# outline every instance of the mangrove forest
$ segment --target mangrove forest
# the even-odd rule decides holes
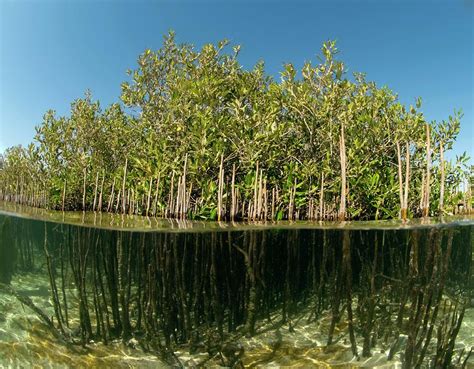
[[[422,217],[472,211],[472,202],[467,154],[452,160],[445,159],[459,132],[462,113],[456,110],[443,121],[427,121],[422,111],[421,98],[406,107],[388,87],[379,87],[362,73],[349,73],[347,66],[339,58],[335,41],[324,42],[316,63],[306,62],[299,70],[292,64],[284,64],[278,79],[266,72],[262,60],[249,70],[239,63],[240,46],[231,46],[227,40],[203,46],[200,50],[189,44],[177,44],[174,33],[170,31],[159,50],[145,50],[121,87],[120,101],[103,108],[87,90],[84,97],[73,101],[69,116],[58,116],[54,110],[47,111],[37,128],[34,140],[28,147],[16,146],[7,149],[0,158],[0,199],[21,204],[59,210],[76,210],[133,214],[170,218],[202,220],[368,220]]]

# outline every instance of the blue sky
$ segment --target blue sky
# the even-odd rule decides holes
[[[368,79],[389,87],[398,93],[403,104],[413,103],[417,95],[423,98],[423,111],[428,119],[444,120],[456,109],[462,108],[464,115],[459,139],[455,146],[455,153],[466,151],[474,158],[474,98],[473,94],[474,76],[474,0],[416,1],[401,0],[291,1],[135,1],[39,0],[19,1],[0,0],[0,151],[11,145],[28,144],[34,136],[34,127],[41,123],[44,112],[51,107],[61,114],[67,114],[72,101],[89,88],[103,106],[118,100],[121,82],[127,80],[126,69],[135,68],[137,56],[147,48],[156,49],[161,46],[163,35],[170,29],[175,29],[178,42],[194,43],[197,47],[226,38],[242,46],[240,61],[248,69],[260,59],[265,60],[267,72],[278,78],[283,63],[291,62],[300,67],[306,59],[315,61],[323,40],[337,39],[341,58],[351,71],[366,72]]]

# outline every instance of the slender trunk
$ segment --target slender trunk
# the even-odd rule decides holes
[[[128,158],[126,158],[124,168],[123,180],[122,185],[122,212],[125,213],[126,207],[125,187],[127,170],[128,160]]]
[[[94,190],[94,194],[93,209],[91,210],[95,211],[96,210],[97,198],[98,183],[99,177],[99,172],[97,172],[96,175],[95,186]]]
[[[442,141],[440,144],[440,171],[441,175],[440,182],[440,189],[439,210],[439,215],[443,215],[444,207],[444,199],[445,179],[445,173],[444,152],[444,147]]]
[[[468,178],[467,185],[467,205],[467,214],[471,214],[472,212],[472,185],[469,179]]]
[[[65,207],[65,197],[67,182],[66,178],[63,185],[62,203],[62,210],[64,213]]]
[[[114,194],[115,182],[116,181],[114,177],[112,187],[107,206],[107,211],[108,213],[111,209],[112,210],[114,198]]]
[[[156,187],[155,194],[153,210],[153,215],[156,216],[158,211],[158,196],[160,181],[160,173],[157,177]]]
[[[83,211],[85,210],[86,194],[86,181],[87,169],[88,168],[84,167],[83,172],[83,196],[82,205]]]
[[[431,160],[430,137],[430,128],[429,124],[426,124],[426,173],[425,186],[424,197],[425,199],[422,213],[423,217],[427,217],[429,215],[430,197],[430,180]]]
[[[405,185],[403,210],[402,211],[402,219],[406,220],[407,216],[408,206],[408,196],[409,188],[410,168],[410,157],[409,144],[407,140],[406,145],[406,157],[405,162],[406,160],[405,177]]]
[[[146,214],[144,215],[149,216],[150,204],[151,194],[153,183],[153,178],[151,178],[150,181],[148,193],[147,199]]]
[[[264,220],[267,220],[268,218],[268,201],[267,186],[267,182],[265,177],[263,187],[263,204],[264,216]]]
[[[289,200],[288,209],[288,220],[292,220],[293,210],[293,187],[291,187],[290,190]]]
[[[346,206],[346,151],[345,146],[344,127],[344,123],[341,123],[340,144],[340,154],[341,176],[341,192],[339,212],[338,217],[340,221],[345,220]]]
[[[176,200],[174,210],[175,214],[177,218],[180,218],[180,213],[181,195],[181,190],[182,176],[180,175],[178,179],[177,188]]]
[[[105,178],[105,172],[103,172],[103,174],[101,182],[99,198],[98,203],[98,209],[101,213],[102,210],[103,196],[103,190]]]
[[[294,220],[295,218],[295,203],[296,185],[297,185],[296,178],[295,178],[293,186],[290,190],[290,199],[288,213],[288,220]]]
[[[115,212],[118,212],[119,205],[120,203],[121,190],[120,188],[117,195],[117,199],[115,207]]]
[[[128,188],[126,194],[126,196],[124,192],[123,194],[125,196],[123,199],[124,204],[125,202],[124,209],[124,215],[126,211],[126,210],[130,211],[131,210],[132,198],[133,193],[131,192],[130,188]]]
[[[401,151],[399,142],[397,139],[396,143],[397,153],[398,171],[399,189],[400,209],[400,219],[404,219],[403,215],[404,205],[403,181],[402,172],[402,168]]]
[[[322,171],[321,176],[321,185],[320,189],[319,208],[319,219],[322,220],[323,218],[323,214],[324,196],[324,174]]]
[[[235,184],[235,175],[236,167],[235,169],[235,164],[234,162],[232,171],[231,190],[232,202],[230,215],[231,221],[234,221],[236,212],[237,205],[236,201]]]
[[[224,184],[223,182],[224,178],[223,159],[223,155],[222,153],[221,158],[219,170],[218,193],[218,206],[217,217],[219,222],[222,218],[223,214],[222,207],[223,209],[223,188]]]
[[[171,185],[168,204],[168,211],[167,209],[168,216],[173,216],[173,214],[174,206],[173,208],[174,202],[174,179],[175,173],[173,170],[171,181]]]
[[[425,197],[425,174],[423,170],[422,174],[421,189],[420,203],[419,207],[423,212]]]
[[[273,187],[272,190],[272,197],[271,214],[271,219],[272,221],[275,220],[275,187]]]
[[[257,207],[256,208],[258,193],[258,187],[259,169],[258,161],[256,164],[255,178],[254,187],[253,210],[251,217],[252,217],[252,221],[256,219],[256,215]]]
[[[181,220],[186,218],[187,210],[187,202],[186,185],[187,165],[188,154],[186,154],[185,157],[183,172],[182,184],[181,197],[181,212],[180,216]]]
[[[260,173],[258,185],[258,193],[256,201],[257,213],[257,219],[259,220],[261,219],[262,205],[262,181],[263,171],[261,168]]]

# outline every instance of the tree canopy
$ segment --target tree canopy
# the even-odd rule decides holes
[[[456,211],[459,202],[464,201],[466,210],[470,209],[470,191],[459,191],[460,185],[469,179],[466,154],[449,163],[444,158],[445,151],[450,150],[459,132],[461,113],[457,111],[444,122],[427,122],[421,110],[421,98],[408,107],[401,104],[396,94],[386,87],[379,87],[359,72],[349,76],[343,62],[337,59],[338,51],[334,41],[323,43],[318,64],[306,63],[299,71],[291,64],[284,65],[279,82],[267,74],[262,61],[247,71],[238,62],[240,46],[230,46],[227,40],[203,46],[200,51],[188,44],[177,44],[171,31],[158,51],[147,50],[139,56],[136,68],[128,71],[129,77],[122,85],[121,101],[104,108],[88,93],[73,102],[69,116],[57,116],[54,110],[49,110],[37,128],[34,142],[26,148],[18,146],[7,149],[0,159],[0,190],[2,199],[55,209],[109,211],[158,216],[198,219],[245,219],[254,220],[287,219],[373,219],[402,218]]]

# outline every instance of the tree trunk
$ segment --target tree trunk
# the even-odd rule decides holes
[[[430,137],[430,128],[429,124],[426,124],[426,177],[425,182],[424,201],[422,213],[423,217],[427,217],[429,214],[430,192],[430,174],[431,160]]]
[[[399,141],[397,139],[396,143],[397,153],[398,171],[399,187],[400,210],[400,219],[403,219],[404,201],[403,185],[402,168],[401,151]]]
[[[96,175],[95,185],[94,192],[94,196],[93,209],[91,210],[95,211],[96,210],[97,200],[98,183],[99,177],[99,172],[97,172]]]
[[[234,162],[232,171],[231,190],[231,196],[232,200],[230,216],[231,221],[234,221],[235,219],[237,204],[236,200],[235,181],[236,168]]]
[[[103,172],[103,174],[101,182],[99,198],[98,203],[98,209],[101,213],[102,210],[103,200],[103,190],[105,178],[105,172]]]
[[[82,205],[83,211],[85,211],[86,193],[86,179],[87,169],[88,168],[84,167],[83,172],[83,196]]]
[[[320,189],[319,208],[319,219],[321,220],[323,219],[323,215],[324,197],[324,174],[322,171],[321,176],[321,185]]]
[[[151,194],[153,183],[153,178],[150,178],[150,182],[148,192],[147,198],[146,213],[146,214],[144,215],[149,216],[150,204],[151,198]]]
[[[406,220],[407,216],[408,204],[409,180],[410,176],[410,149],[408,141],[406,143],[406,157],[405,162],[406,166],[405,177],[405,186],[404,197],[402,213],[402,220]]]
[[[253,206],[254,204],[253,211],[251,217],[252,219],[250,220],[256,220],[257,202],[258,192],[258,188],[259,168],[259,164],[257,160],[256,167],[255,176],[254,189]]]
[[[346,151],[345,146],[344,127],[344,123],[341,123],[340,144],[340,154],[341,176],[341,189],[340,204],[338,217],[340,221],[345,220],[346,206]]]
[[[125,213],[126,207],[126,202],[125,189],[126,177],[127,171],[128,159],[127,157],[125,162],[124,169],[124,170],[122,186],[122,212]]]
[[[67,183],[67,180],[65,179],[63,187],[62,202],[62,210],[64,213],[65,205],[65,195]]]
[[[187,164],[188,154],[186,154],[184,163],[182,180],[181,197],[181,204],[180,208],[181,213],[179,218],[184,219],[186,218],[187,210],[187,203],[186,184],[187,168]]]
[[[439,210],[439,215],[443,215],[444,207],[444,199],[445,179],[445,173],[444,152],[444,148],[443,143],[440,143],[440,172],[441,176],[440,181],[440,189]]]
[[[217,216],[217,220],[220,221],[222,220],[223,212],[223,190],[224,182],[223,184],[224,178],[223,157],[223,153],[221,156],[219,171],[218,188],[218,197]]]
[[[158,208],[158,196],[160,181],[160,174],[158,174],[156,184],[155,196],[154,201],[153,212],[153,216],[157,216]]]
[[[107,206],[107,212],[112,211],[113,211],[114,192],[115,184],[115,179],[114,177],[112,187]]]
[[[422,170],[421,188],[420,202],[419,207],[421,211],[423,211],[425,198],[424,191],[425,193],[425,172],[423,171]]]

